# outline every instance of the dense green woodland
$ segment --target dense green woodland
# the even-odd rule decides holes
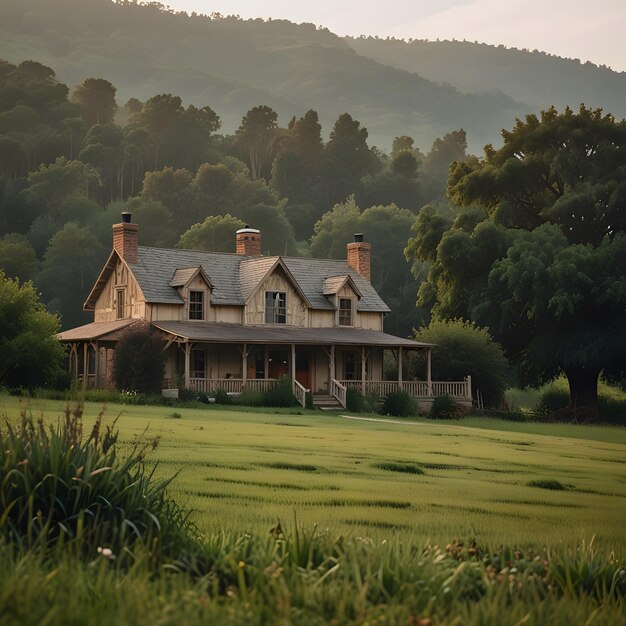
[[[134,97],[144,101],[156,93],[175,93],[186,103],[201,106],[207,103],[221,115],[223,132],[234,133],[246,111],[260,103],[270,105],[283,121],[312,108],[318,112],[326,137],[338,115],[349,110],[369,131],[371,143],[389,151],[393,138],[401,133],[414,137],[418,146],[428,147],[434,139],[458,128],[467,130],[470,150],[476,154],[486,142],[498,142],[500,129],[508,127],[514,118],[554,105],[560,108],[585,102],[588,106],[601,107],[619,117],[626,116],[626,74],[547,55],[464,42],[405,42],[370,39],[343,39],[324,28],[281,20],[244,20],[231,16],[202,16],[171,12],[158,3],[114,2],[105,0],[4,0],[0,4],[0,57],[15,63],[31,58],[55,69],[60,80],[73,87],[89,76],[104,77],[116,86],[120,103]]]
[[[310,110],[280,127],[276,111],[266,105],[254,107],[244,117],[234,135],[219,135],[220,117],[211,107],[185,106],[177,95],[159,94],[142,103],[134,98],[119,107],[114,86],[102,78],[88,78],[71,90],[56,79],[53,69],[27,60],[18,66],[5,62],[0,65],[0,265],[9,276],[35,281],[48,308],[61,313],[64,328],[89,321],[89,315],[81,311],[82,304],[111,246],[111,227],[124,209],[133,212],[143,245],[174,246],[233,251],[235,230],[247,222],[263,229],[263,253],[345,258],[345,246],[356,231],[363,231],[374,247],[373,282],[394,311],[387,321],[389,331],[406,335],[425,318],[414,306],[420,268],[416,262],[415,276],[402,254],[417,211],[426,203],[442,203],[449,162],[466,158],[466,133],[460,129],[436,140],[425,156],[408,136],[397,137],[390,156],[369,147],[367,130],[346,112],[337,119],[325,143],[316,111]]]

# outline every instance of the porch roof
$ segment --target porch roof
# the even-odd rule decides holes
[[[398,337],[378,331],[347,327],[321,328],[305,328],[289,326],[245,326],[237,324],[210,322],[178,321],[155,321],[153,325],[161,330],[189,341],[216,343],[301,344],[330,345],[340,345],[417,348],[431,347],[435,344],[423,343]]]
[[[138,322],[139,320],[132,318],[107,322],[94,322],[78,327],[61,332],[57,336],[59,340],[68,342],[75,341],[93,340],[97,339],[114,341],[119,339],[120,331],[130,325]]]

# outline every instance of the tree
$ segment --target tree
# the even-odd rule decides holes
[[[116,346],[113,363],[113,376],[116,386],[121,390],[132,390],[141,393],[160,393],[165,367],[165,354],[163,350],[163,341],[156,330],[147,322],[137,322],[124,330]]]
[[[91,165],[78,161],[69,161],[62,156],[49,166],[41,165],[38,170],[30,173],[28,177],[28,188],[23,192],[28,202],[42,206],[43,212],[54,220],[62,223],[66,217],[63,210],[63,203],[70,197],[85,200],[94,195],[99,181],[98,173]]]
[[[247,112],[236,132],[235,144],[239,149],[241,154],[246,157],[249,164],[252,180],[258,180],[263,174],[264,166],[271,161],[274,153],[275,143],[278,136],[277,129],[277,114],[270,106],[262,105],[253,108]]]
[[[35,251],[25,236],[15,233],[7,235],[0,240],[0,271],[3,271],[5,276],[9,278],[17,278],[21,283],[33,279],[36,273],[39,265]]]
[[[433,349],[432,374],[434,380],[462,380],[466,375],[471,375],[474,394],[479,390],[486,406],[497,407],[501,405],[505,391],[509,384],[509,366],[501,346],[493,340],[487,329],[478,327],[475,323],[464,321],[460,319],[444,320],[431,320],[428,326],[420,328],[415,334],[415,341],[436,344]],[[424,377],[424,364],[418,361],[416,365]]]
[[[109,81],[99,78],[88,78],[82,83],[75,87],[72,97],[73,102],[77,104],[80,108],[84,119],[90,125],[112,123],[117,107],[115,99],[116,89]]]
[[[371,258],[371,283],[393,311],[385,317],[385,327],[388,332],[407,336],[412,328],[424,321],[423,312],[415,309],[414,302],[417,283],[411,272],[411,267],[403,255],[407,232],[414,220],[414,215],[408,210],[399,208],[394,205],[371,207],[361,213],[352,195],[345,203],[337,205],[317,222],[311,242],[311,253],[313,257],[346,259],[346,244],[352,241],[355,233],[362,232],[372,247]]]
[[[616,122],[612,116],[581,106],[579,112],[549,110],[518,121],[513,131],[503,131],[504,145],[498,151],[487,145],[484,158],[453,163],[447,189],[453,201],[461,207],[456,219],[447,227],[423,213],[417,220],[434,225],[427,237],[419,233],[420,225],[414,227],[418,234],[409,243],[407,252],[432,261],[429,279],[420,290],[420,303],[431,304],[442,317],[463,317],[488,327],[504,348],[508,357],[519,365],[523,383],[540,384],[563,372],[570,384],[570,409],[585,407],[597,412],[597,381],[600,373],[621,376],[626,368],[626,281],[623,270],[626,222],[626,121]]]
[[[176,247],[181,248],[200,250],[222,252],[233,252],[234,233],[245,226],[245,223],[241,220],[227,214],[223,216],[210,216],[206,218],[204,222],[194,225],[187,231],[183,233]]]
[[[53,384],[58,380],[64,355],[64,348],[56,337],[60,325],[58,317],[48,312],[40,302],[36,291],[31,282],[21,284],[16,280],[6,278],[0,269],[0,385],[33,387]]]
[[[322,168],[322,177],[327,188],[327,200],[329,204],[346,200],[348,195],[358,190],[361,178],[367,174],[372,174],[379,164],[376,156],[372,153],[367,144],[368,132],[366,128],[360,126],[360,122],[352,118],[348,113],[343,113],[336,121],[325,149],[325,158]]]
[[[106,258],[106,251],[93,234],[85,227],[69,222],[53,236],[45,253],[41,271],[37,278],[37,284],[41,289],[49,308],[61,314],[63,328],[71,328],[88,322],[90,316],[82,311],[82,307],[98,275]]]

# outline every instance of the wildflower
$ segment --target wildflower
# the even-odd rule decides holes
[[[116,558],[111,549],[109,548],[98,547],[97,552],[109,560],[115,560]]]

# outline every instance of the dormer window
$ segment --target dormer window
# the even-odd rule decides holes
[[[353,326],[352,313],[352,298],[339,298],[339,315],[338,322],[340,326]]]
[[[190,290],[189,293],[189,319],[192,320],[200,320],[200,321],[205,319],[204,310],[204,291]]]
[[[286,292],[272,291],[265,291],[265,323],[272,324],[286,324]]]

